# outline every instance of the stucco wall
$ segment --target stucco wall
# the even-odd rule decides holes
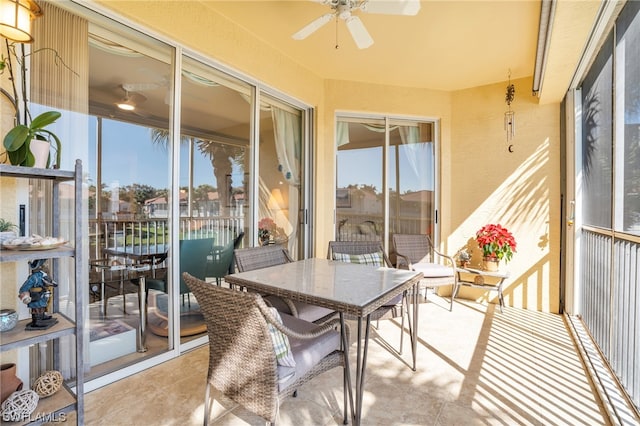
[[[516,95],[512,108],[515,112],[516,131],[514,139],[507,142],[503,122],[504,112],[508,110],[505,101],[506,82],[498,84],[459,91],[452,94],[452,184],[450,188],[452,201],[450,234],[446,239],[447,251],[454,252],[465,245],[475,249],[472,263],[479,265],[481,252],[472,240],[477,230],[486,223],[500,223],[513,233],[518,245],[517,252],[507,267],[511,274],[505,293],[506,304],[536,310],[558,312],[559,303],[560,205],[560,187],[559,104],[538,105],[537,98],[531,96],[531,79],[515,80]],[[481,296],[479,291],[464,288],[462,296]],[[508,152],[508,145],[512,145],[513,153]]]
[[[316,125],[314,183],[315,216],[314,229],[316,256],[325,256],[327,242],[333,235],[333,206],[335,171],[334,130],[334,113],[345,111],[415,116],[440,120],[441,241],[443,250],[452,253],[467,243],[482,224],[498,222],[508,227],[517,237],[518,251],[508,267],[513,277],[505,291],[507,304],[531,309],[557,312],[559,297],[559,190],[560,184],[559,151],[559,104],[540,105],[530,94],[531,79],[516,80],[516,99],[513,104],[517,126],[513,154],[507,151],[506,133],[503,128],[503,114],[507,108],[504,99],[506,82],[449,93],[416,88],[385,86],[343,81],[325,81],[208,8],[205,3],[193,3],[187,14],[179,2],[163,2],[161,7],[151,7],[148,1],[103,1],[98,4],[190,48],[316,108]],[[467,290],[461,295],[480,296],[477,291]],[[479,262],[480,252],[475,251],[474,262]]]

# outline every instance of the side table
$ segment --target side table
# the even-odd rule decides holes
[[[497,291],[498,293],[500,307],[500,311],[502,314],[504,305],[503,290],[503,285],[505,280],[510,276],[509,272],[501,272],[499,271],[493,272],[470,268],[465,268],[457,267],[456,272],[458,275],[458,285],[455,290],[453,297],[457,296],[460,285],[492,291]]]

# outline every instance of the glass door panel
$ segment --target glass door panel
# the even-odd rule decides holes
[[[232,259],[229,255],[236,239],[247,232],[246,226],[249,212],[247,208],[247,187],[249,180],[249,149],[251,133],[251,87],[192,58],[184,56],[181,80],[181,100],[180,193],[180,233],[181,245],[191,245],[184,240],[206,240],[209,246],[204,256],[206,267],[200,271],[187,269],[187,262],[180,258],[180,274],[185,271],[211,282],[219,283],[229,270]],[[204,321],[198,310],[197,303],[184,284],[180,283],[181,309],[181,343],[206,333]]]
[[[145,321],[145,312],[156,312],[155,298],[140,293],[141,275],[145,277],[147,284],[164,279],[167,265],[165,255],[168,249],[170,230],[168,201],[170,197],[171,179],[170,173],[171,155],[166,140],[160,143],[154,136],[158,129],[169,129],[172,70],[172,48],[128,29],[110,31],[90,24],[88,41],[89,49],[89,160],[85,168],[89,184],[89,235],[90,239],[89,298],[89,356],[91,368],[87,378],[93,378],[116,371],[139,360],[167,351],[173,346],[166,336],[154,331],[155,323]],[[163,320],[170,322],[168,314]]]
[[[304,204],[302,188],[303,140],[303,111],[266,95],[262,95],[260,107],[259,167],[258,192],[258,241],[259,245],[278,244],[285,246],[294,259],[302,258],[304,251],[304,235],[299,217]]]
[[[434,193],[435,189],[434,174],[435,164],[433,134],[433,123],[413,123],[394,125],[390,126],[389,165],[390,233],[422,234],[426,233],[431,236],[433,232]]]
[[[337,123],[337,177],[336,200],[336,239],[341,240],[382,240],[384,233],[384,200],[383,185],[385,130],[385,124],[383,120],[355,120],[339,119]]]
[[[385,240],[388,251],[392,249],[391,234],[396,233],[430,234],[433,238],[435,216],[435,123],[383,118],[379,119],[352,117],[338,117],[336,138],[337,150],[336,227],[336,240]],[[395,257],[390,253],[392,262]]]

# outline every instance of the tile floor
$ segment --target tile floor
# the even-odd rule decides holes
[[[396,357],[376,342],[369,346],[362,425],[609,425],[603,414],[562,316],[506,307],[502,315],[496,305],[485,305],[463,300],[456,301],[453,312],[448,312],[448,301],[429,294],[429,301],[420,305],[418,353],[418,369],[414,372],[409,368],[410,350],[406,345],[403,357]],[[136,375],[92,392],[86,395],[85,420],[86,425],[201,425],[203,418],[203,402],[208,350],[203,347]],[[335,369],[320,376],[299,389],[298,398],[288,398],[282,402],[278,425],[342,425],[342,369]],[[264,421],[227,400],[219,399],[214,408],[213,425],[263,425]],[[371,335],[379,343],[381,336],[397,348],[399,323],[381,320],[379,329]]]

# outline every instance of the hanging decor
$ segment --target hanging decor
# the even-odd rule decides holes
[[[511,72],[509,69],[509,83],[506,90],[505,100],[508,106],[508,111],[504,115],[504,127],[507,133],[507,141],[511,141],[513,139],[515,132],[515,112],[511,108],[511,103],[513,102],[515,94],[515,88],[511,81]],[[512,152],[512,145],[509,146],[509,151]]]

